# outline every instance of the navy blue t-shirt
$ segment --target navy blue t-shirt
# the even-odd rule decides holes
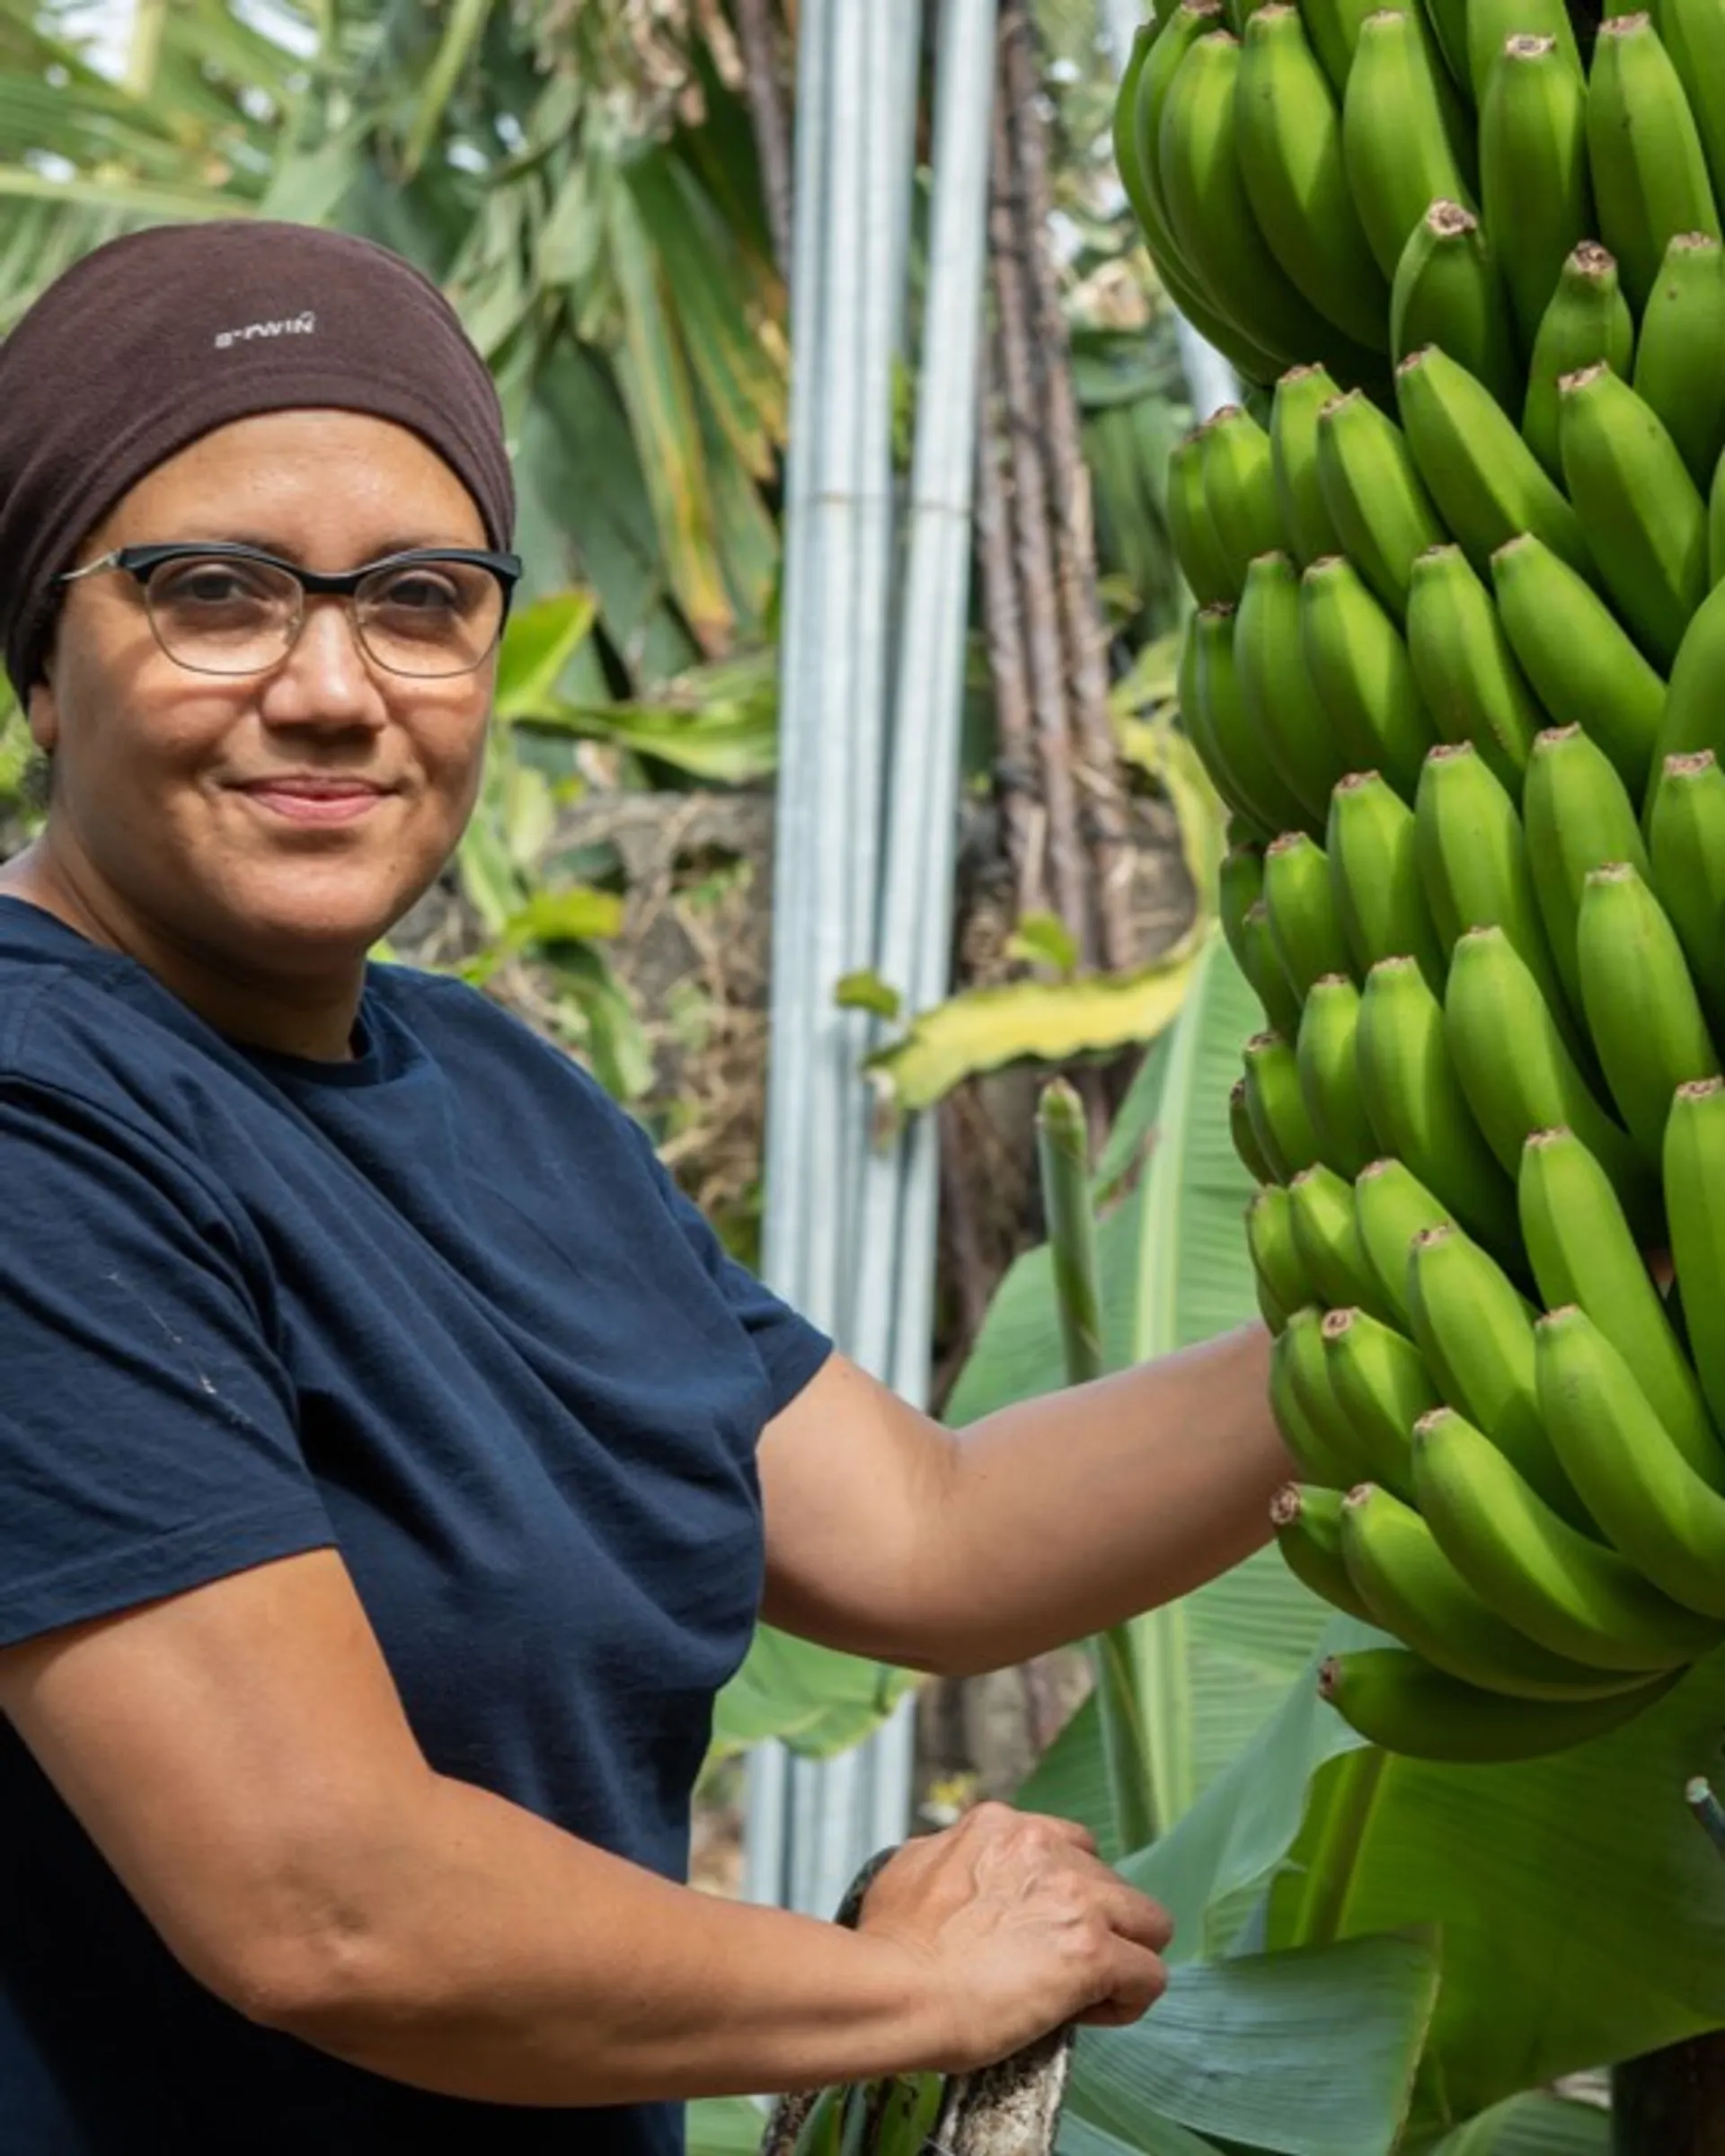
[[[691,1789],[709,1736],[712,1697],[745,1653],[762,1586],[763,1537],[754,1454],[763,1426],[816,1373],[831,1344],[730,1260],[631,1121],[579,1067],[471,988],[401,967],[369,969],[353,1062],[321,1065],[226,1042],[141,968],[13,897],[0,901],[0,1645],[186,1589],[262,1561],[332,1543],[345,1560],[431,1767],[486,1789],[668,1878],[685,1874]],[[473,2104],[407,2088],[248,2022],[188,1976],[162,1945],[8,1725],[0,1719],[0,2148],[8,2156],[207,2156],[448,2150],[661,2156],[680,2141],[675,2107],[575,2111]]]

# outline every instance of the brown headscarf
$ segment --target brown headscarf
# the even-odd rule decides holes
[[[472,493],[493,547],[509,548],[516,508],[500,405],[486,366],[437,287],[397,255],[370,242],[302,225],[258,220],[157,227],[110,243],[83,259],[42,294],[0,347],[0,628],[7,671],[21,698],[40,675],[59,596],[57,581],[92,528],[150,470],[211,430],[243,417],[285,408],[332,407],[372,414],[413,429],[438,453]]]

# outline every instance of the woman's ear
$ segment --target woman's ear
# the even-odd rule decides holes
[[[58,744],[58,720],[57,698],[45,667],[43,676],[31,687],[26,699],[25,713],[31,738],[37,748],[46,754],[51,755]]]

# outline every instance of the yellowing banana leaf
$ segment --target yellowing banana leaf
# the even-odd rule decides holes
[[[761,1625],[739,1671],[720,1692],[715,1710],[710,1759],[730,1755],[773,1737],[804,1756],[830,1756],[859,1743],[882,1722],[918,1677],[889,1666],[846,1656]]]
[[[968,1076],[1025,1060],[1058,1063],[1157,1038],[1181,1009],[1197,959],[1190,945],[1168,958],[1133,972],[1055,983],[1031,981],[962,992],[915,1019],[904,1038],[870,1056],[865,1065],[887,1113],[897,1116],[932,1106]]]
[[[530,720],[555,705],[560,681],[571,658],[589,637],[598,612],[596,593],[584,588],[545,596],[512,613],[499,654],[492,711],[499,721]]]

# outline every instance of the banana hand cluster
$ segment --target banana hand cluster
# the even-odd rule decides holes
[[[1197,605],[1180,673],[1187,726],[1234,818],[1220,898],[1224,931],[1266,1014],[1230,1106],[1234,1144],[1258,1185],[1246,1233],[1273,1353],[1271,1401],[1300,1475],[1275,1501],[1274,1529],[1289,1567],[1317,1594],[1402,1642],[1329,1664],[1322,1690],[1361,1734],[1396,1751],[1455,1761],[1522,1758],[1585,1741],[1630,1721],[1725,1637],[1725,9],[1696,0],[1587,24],[1560,0],[1163,1],[1137,40],[1114,127],[1121,176],[1170,296],[1239,369],[1248,393],[1181,444],[1170,469],[1169,526]]]

